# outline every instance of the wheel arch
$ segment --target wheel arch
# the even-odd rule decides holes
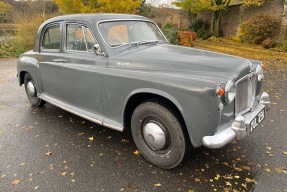
[[[131,93],[125,103],[124,107],[123,116],[123,121],[125,129],[130,127],[131,119],[133,113],[137,106],[146,101],[154,99],[161,100],[162,102],[163,103],[168,105],[168,107],[171,107],[174,112],[176,112],[177,117],[181,119],[180,120],[183,125],[182,125],[185,132],[188,137],[189,141],[191,141],[189,136],[188,129],[187,129],[183,114],[183,109],[179,102],[171,95],[167,93],[160,90],[152,89],[141,89]]]

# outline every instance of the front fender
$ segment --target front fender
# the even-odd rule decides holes
[[[39,87],[37,79],[37,73],[38,61],[34,58],[27,56],[21,56],[17,64],[17,72],[19,79],[19,85],[21,86],[24,82],[24,76],[26,72],[30,73],[34,80],[34,82],[37,89]]]

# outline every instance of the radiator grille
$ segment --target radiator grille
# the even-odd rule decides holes
[[[251,109],[255,99],[255,76],[250,76],[250,75],[237,82],[237,92],[235,100],[235,109],[236,113],[239,113],[246,110]]]

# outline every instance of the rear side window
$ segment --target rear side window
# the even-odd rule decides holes
[[[48,27],[44,33],[42,43],[42,49],[47,50],[58,50],[60,49],[61,33],[60,28],[60,24],[55,24],[57,25],[53,25],[49,27]]]
[[[78,24],[68,24],[66,30],[67,28],[66,37],[67,37],[66,42],[66,50],[81,51],[92,51],[92,48],[95,43],[95,40],[90,30],[85,26]]]

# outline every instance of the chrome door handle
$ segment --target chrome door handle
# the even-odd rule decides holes
[[[63,62],[67,62],[67,60],[61,59],[54,59],[53,62],[62,63]]]

